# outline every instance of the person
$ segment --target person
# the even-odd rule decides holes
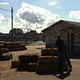
[[[55,45],[59,50],[60,55],[59,56],[59,66],[60,72],[62,75],[64,71],[63,60],[64,55],[65,57],[65,58],[68,63],[69,70],[67,70],[71,72],[72,70],[72,66],[68,55],[66,51],[66,48],[64,42],[61,38],[61,35],[59,33],[57,36],[57,40],[55,44]]]
[[[2,56],[1,45],[0,47],[0,58]]]

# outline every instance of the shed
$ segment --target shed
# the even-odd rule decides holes
[[[56,35],[59,34],[61,34],[62,39],[63,39],[68,50],[71,48],[71,52],[72,50],[74,55],[76,52],[76,55],[80,55],[80,23],[78,22],[74,22],[65,20],[61,20],[53,24],[47,28],[42,31],[43,32],[43,36],[44,40],[46,43],[46,47],[54,47],[56,39]]]

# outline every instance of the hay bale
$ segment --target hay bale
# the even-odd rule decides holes
[[[19,61],[17,60],[15,60],[11,62],[11,68],[17,68],[19,64]]]
[[[24,62],[29,62],[29,57],[25,55],[20,55],[19,57],[19,61]]]
[[[29,63],[28,66],[28,71],[32,71],[30,72],[36,71],[36,63]]]
[[[1,52],[4,53],[8,53],[9,52],[8,48],[1,48]]]
[[[59,71],[58,58],[57,56],[40,56],[39,60],[38,60],[36,72],[39,73],[49,73],[58,72]]]
[[[5,42],[3,46],[4,48],[8,48],[10,52],[11,51],[17,51],[22,50],[26,50],[26,49],[25,45],[20,44],[22,43],[14,42]]]
[[[17,42],[6,42],[5,41],[4,46],[9,46],[16,45],[16,46],[21,44]]]
[[[29,58],[29,62],[35,63],[34,62],[36,63],[38,59],[38,54],[29,54],[27,55]]]
[[[7,54],[3,54],[0,58],[0,60],[8,60],[12,59],[12,54],[10,53],[5,53]]]
[[[41,55],[44,56],[58,56],[59,54],[58,48],[43,48],[41,51]]]
[[[18,71],[24,71],[28,70],[28,63],[24,62],[20,62],[19,60],[19,64],[17,68]]]
[[[20,61],[29,62],[27,63],[32,62],[37,62],[38,58],[38,55],[34,54],[26,54],[28,55],[23,55],[19,56],[19,59]]]
[[[47,63],[52,63],[52,65],[55,61],[55,63],[58,62],[58,56],[40,56],[38,59],[38,63],[44,63],[42,64]]]

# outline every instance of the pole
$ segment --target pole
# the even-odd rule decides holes
[[[11,7],[11,29],[12,31],[11,35],[13,38],[13,7]]]

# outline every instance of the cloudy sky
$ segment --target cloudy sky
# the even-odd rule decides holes
[[[60,20],[68,20],[73,21],[80,22],[80,0],[0,0],[0,32],[7,33],[8,33],[11,28],[11,11],[10,13],[11,7],[13,7],[14,17],[14,28],[19,28],[23,29],[24,32],[26,32],[32,29],[32,30],[36,30],[37,32],[41,32],[41,30],[42,30],[54,23]]]

